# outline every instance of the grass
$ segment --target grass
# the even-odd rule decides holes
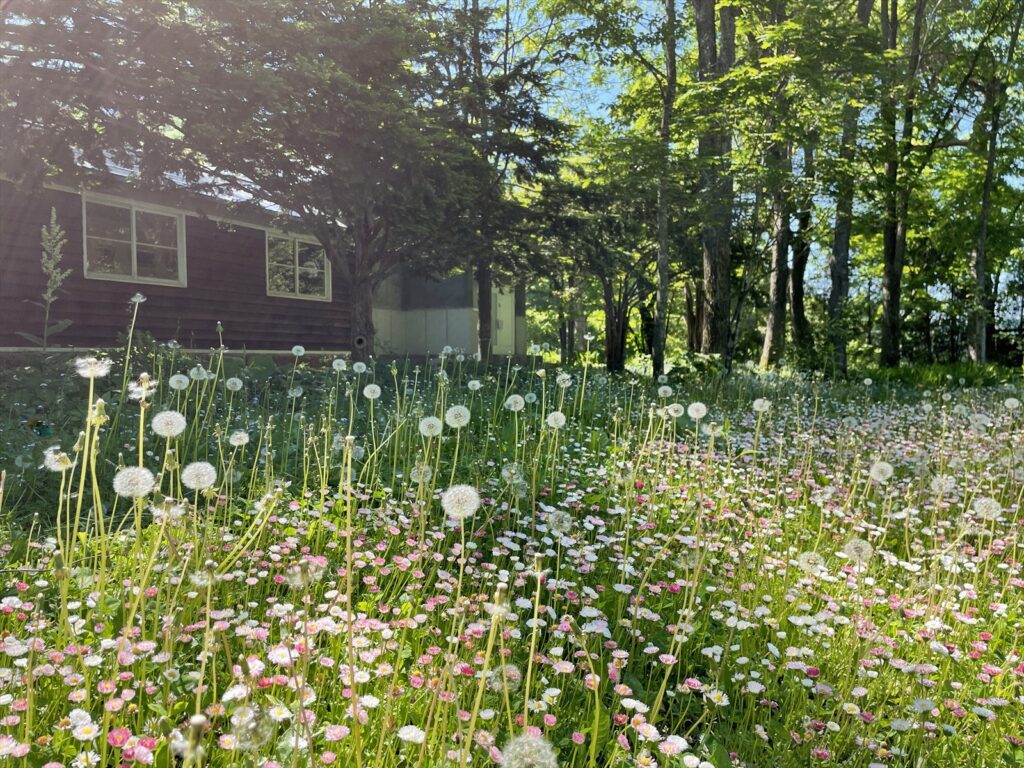
[[[632,766],[1003,766],[1024,764],[1021,706],[1019,504],[1024,482],[1019,381],[971,389],[937,375],[924,390],[895,379],[841,383],[750,374],[651,382],[585,369],[480,364],[451,353],[429,364],[373,365],[364,371],[299,352],[287,364],[243,366],[215,351],[201,360],[138,342],[107,365],[52,357],[43,365],[7,369],[0,380],[7,411],[0,449],[6,522],[0,543],[6,578],[0,609],[0,759],[12,765],[477,766],[503,762],[509,768]]]

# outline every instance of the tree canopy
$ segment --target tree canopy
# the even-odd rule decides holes
[[[914,1],[710,0],[508,0],[504,3],[328,0],[17,0],[4,5],[0,36],[0,173],[27,185],[58,176],[89,183],[112,162],[132,169],[139,186],[184,188],[224,196],[318,237],[351,288],[354,350],[373,351],[372,293],[397,268],[439,275],[471,269],[478,289],[481,355],[489,354],[491,284],[530,283],[538,338],[558,343],[566,361],[582,351],[587,332],[599,333],[609,369],[648,359],[653,373],[711,355],[728,367],[736,360],[845,373],[852,363],[955,360],[1020,362],[1024,349],[1021,167],[1024,103],[1019,40],[1024,8],[1013,0]]]

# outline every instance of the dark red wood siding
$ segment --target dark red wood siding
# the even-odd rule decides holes
[[[350,347],[349,303],[346,290],[334,269],[331,303],[266,296],[265,230],[186,215],[185,219],[187,287],[86,279],[83,274],[81,195],[52,189],[24,190],[0,180],[0,347],[31,346],[17,331],[41,334],[43,311],[25,300],[39,301],[46,281],[40,267],[40,230],[49,220],[51,207],[56,208],[58,221],[68,234],[62,267],[72,270],[51,310],[51,320],[72,319],[72,325],[51,340],[55,346],[97,347],[114,345],[126,330],[130,317],[129,300],[137,291],[147,298],[140,308],[137,327],[150,332],[159,341],[177,340],[182,346],[201,349],[218,345],[216,322],[224,324],[224,344],[232,349],[289,349],[298,343],[310,350],[344,350]]]

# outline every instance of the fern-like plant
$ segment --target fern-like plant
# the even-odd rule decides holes
[[[50,222],[43,226],[41,232],[41,268],[47,278],[46,288],[43,293],[41,302],[26,300],[30,303],[43,309],[44,319],[41,336],[19,331],[19,335],[44,349],[48,348],[50,338],[70,326],[73,321],[66,319],[50,324],[51,308],[64,281],[71,273],[70,269],[61,269],[64,247],[67,243],[65,229],[58,223],[56,208],[51,208]]]

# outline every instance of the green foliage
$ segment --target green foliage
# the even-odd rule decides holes
[[[24,332],[17,332],[23,338],[46,349],[49,345],[50,338],[72,325],[70,318],[50,323],[51,308],[62,285],[72,270],[60,269],[63,256],[63,249],[67,242],[64,228],[57,222],[56,208],[51,208],[50,222],[43,226],[41,233],[41,268],[47,279],[46,286],[41,298],[43,302],[26,301],[44,310],[44,317],[42,335],[38,337]]]

